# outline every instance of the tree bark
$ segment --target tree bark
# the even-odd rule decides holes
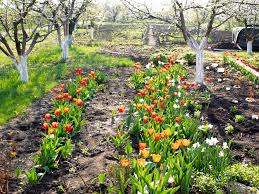
[[[94,38],[94,27],[90,27],[89,31],[90,35],[90,39],[93,40]]]
[[[253,42],[254,41],[251,40],[247,41],[247,53],[251,55],[253,51],[252,46]]]
[[[58,24],[56,25],[55,26],[57,33],[58,44],[61,46],[62,46],[61,33],[61,31],[59,25]]]
[[[63,60],[67,60],[68,59],[68,55],[69,43],[69,35],[68,35],[64,37],[64,40],[61,47],[62,49],[62,58]]]
[[[204,80],[204,54],[203,49],[197,49],[196,52],[196,70],[195,81],[198,83],[203,84]]]
[[[73,43],[73,38],[72,34],[69,34],[68,37],[68,46],[71,47]]]
[[[26,82],[30,81],[29,80],[28,70],[27,63],[27,57],[26,55],[22,55],[20,56],[19,57],[19,61],[20,62],[16,63],[16,66],[19,72],[21,81]]]

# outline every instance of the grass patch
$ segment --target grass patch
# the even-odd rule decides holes
[[[38,49],[28,58],[30,80],[29,83],[24,83],[19,80],[19,74],[18,72],[10,60],[2,54],[0,56],[1,65],[0,63],[0,125],[4,124],[10,119],[25,111],[26,108],[35,100],[41,97],[45,93],[47,92],[57,84],[61,78],[68,74],[73,67],[86,66],[92,67],[105,66],[113,67],[120,66],[130,66],[133,62],[127,58],[119,57],[114,57],[97,53],[99,47],[72,47],[70,50],[70,58],[67,64],[61,61],[60,60],[61,52],[59,47],[52,47]]]

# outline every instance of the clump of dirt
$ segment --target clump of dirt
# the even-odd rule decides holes
[[[13,177],[9,184],[9,192],[26,193],[55,193],[59,192],[72,193],[92,193],[100,189],[96,179],[99,173],[107,171],[110,164],[118,161],[113,155],[115,152],[109,137],[120,126],[127,113],[115,115],[115,122],[112,122],[112,111],[117,111],[118,106],[121,104],[127,105],[134,96],[134,91],[128,87],[127,81],[131,73],[131,68],[125,67],[119,67],[117,68],[102,68],[98,69],[108,75],[108,81],[102,91],[97,92],[96,96],[88,102],[86,113],[84,117],[86,124],[81,130],[79,134],[74,139],[75,147],[72,156],[66,161],[61,161],[59,168],[53,172],[44,176],[40,183],[34,186],[28,186],[20,185],[20,180]],[[11,150],[9,143],[3,143],[10,140],[16,147],[17,156],[13,158],[9,168],[10,172],[14,172],[16,167],[20,167],[23,171],[29,169],[32,165],[34,153],[39,149],[41,134],[42,115],[51,110],[51,93],[31,105],[24,115],[14,119],[2,127],[0,134],[5,141],[0,142],[5,150]]]

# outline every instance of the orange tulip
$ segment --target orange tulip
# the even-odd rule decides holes
[[[145,165],[146,161],[145,159],[141,158],[137,160],[137,164],[142,167]]]
[[[147,158],[149,157],[149,151],[146,149],[142,150],[141,149],[140,154],[141,156],[146,159]]]
[[[159,133],[155,133],[154,135],[154,139],[155,141],[159,141],[161,138],[161,134]]]
[[[130,165],[130,161],[127,159],[121,159],[120,162],[121,166],[124,167],[128,167]]]
[[[174,144],[173,142],[171,146],[174,151],[178,150],[180,146],[179,142],[175,142]]]
[[[147,146],[146,143],[141,143],[140,141],[139,146],[139,150],[144,150],[146,147]]]
[[[124,105],[120,105],[118,109],[118,112],[121,113],[125,112],[125,106]]]
[[[66,113],[70,112],[70,109],[67,107],[64,108],[64,113]]]
[[[76,99],[75,101],[76,105],[82,107],[84,103],[81,99]]]

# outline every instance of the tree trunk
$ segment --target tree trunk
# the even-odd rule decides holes
[[[67,37],[66,35],[62,44],[62,48],[61,46],[62,50],[62,58],[63,60],[67,60],[68,58],[68,57],[69,43],[68,45],[69,41],[69,37],[67,34]]]
[[[188,44],[196,54],[196,66],[195,81],[200,84],[204,84],[204,48],[206,47],[207,43],[207,37],[204,37],[202,41],[201,41],[199,45],[198,42],[194,39],[190,37],[188,41],[187,42]]]
[[[204,54],[203,49],[197,49],[196,52],[196,70],[195,81],[198,83],[203,84],[204,80]]]
[[[247,41],[247,53],[251,55],[253,51],[252,49],[252,45],[253,41],[252,40],[248,40],[250,41]]]
[[[21,81],[26,82],[30,81],[29,80],[28,70],[27,63],[27,57],[26,55],[22,55],[18,57],[20,58],[18,59],[20,59],[18,63],[17,65],[16,63],[16,66],[19,72]]]
[[[58,43],[61,47],[62,45],[61,36],[61,32],[59,26],[57,29],[56,27],[57,35]]]
[[[93,40],[94,38],[94,28],[92,27],[90,27],[89,31],[90,35],[90,39]]]
[[[71,47],[73,43],[73,38],[72,34],[69,34],[68,37],[68,46]]]

